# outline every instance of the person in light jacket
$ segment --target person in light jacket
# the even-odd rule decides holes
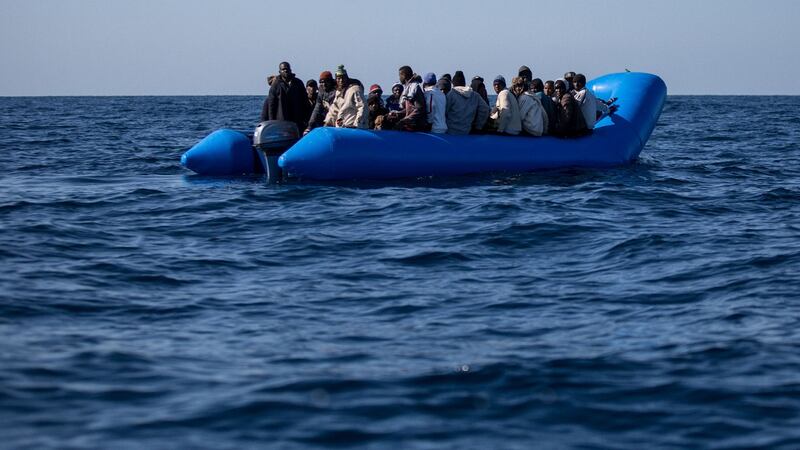
[[[526,89],[527,81],[522,77],[515,77],[512,81],[512,92],[518,101],[522,126],[522,131],[526,134],[537,137],[544,134],[547,124],[546,114],[541,104],[540,100]]]
[[[601,103],[597,99],[593,92],[586,88],[586,77],[582,74],[576,74],[573,78],[574,86],[575,90],[573,95],[580,106],[586,125],[587,129],[592,130],[594,127],[597,119],[598,107]]]
[[[517,100],[507,88],[505,78],[498,75],[493,82],[494,89],[497,94],[497,98],[495,106],[491,113],[489,118],[493,120],[494,128],[498,134],[518,135],[522,129],[519,107]]]
[[[447,129],[447,133],[455,135],[464,135],[472,133],[478,133],[484,128],[490,112],[490,108],[483,98],[470,87],[465,86],[465,78],[462,72],[457,71],[452,80],[453,88],[447,95],[446,115]]]
[[[339,65],[336,74],[336,81],[337,87],[334,101],[325,120],[325,125],[347,128],[359,128],[366,129],[368,124],[368,118],[367,107],[363,92],[363,88],[360,83],[350,79],[343,65]]]
[[[436,86],[437,80],[434,73],[427,73],[423,79],[423,88],[425,97],[427,120],[431,128],[431,133],[443,134],[447,132],[446,113],[446,95]]]

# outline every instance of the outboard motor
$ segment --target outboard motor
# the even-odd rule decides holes
[[[277,162],[279,157],[287,150],[298,141],[300,137],[298,127],[294,122],[273,120],[261,122],[256,128],[253,137],[253,146],[261,157],[267,177],[268,183],[276,183],[282,179],[282,172]]]

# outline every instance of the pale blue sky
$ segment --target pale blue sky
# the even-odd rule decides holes
[[[659,74],[667,82],[671,94],[800,94],[800,85],[793,79],[800,65],[800,0],[707,0],[578,0],[567,2],[526,0],[499,1],[429,1],[407,0],[401,2],[346,0],[341,2],[238,0],[0,0],[0,95],[117,95],[262,94],[266,75],[276,72],[279,61],[289,60],[298,76],[306,80],[343,62],[351,75],[368,84],[379,82],[387,91],[400,65],[409,64],[419,73],[464,71],[468,77],[478,73],[491,80],[496,74],[512,77],[523,63],[533,68],[536,77],[555,78],[568,69],[585,73],[589,78],[627,68]]]

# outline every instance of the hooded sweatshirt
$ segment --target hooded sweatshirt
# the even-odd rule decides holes
[[[541,91],[540,91],[533,94],[539,99],[542,106],[546,114],[548,120],[548,124],[545,130],[545,134],[551,134],[556,127],[557,116],[555,103],[553,102],[552,98],[548,96]]]
[[[335,98],[336,90],[326,91],[323,84],[319,92],[315,106],[312,110],[307,129],[310,130],[324,125],[324,121],[331,106]]]
[[[548,121],[547,116],[538,97],[525,91],[517,98],[519,106],[522,125],[522,129],[527,133],[533,136],[541,136],[546,132]]]
[[[574,137],[587,134],[588,131],[580,106],[573,96],[569,94],[563,94],[557,105],[557,110],[558,118],[556,128],[551,134],[564,137]]]
[[[490,116],[494,120],[498,133],[503,133],[513,135],[518,135],[522,128],[519,105],[517,100],[509,90],[505,88],[498,94],[496,104]]]
[[[326,126],[332,126],[367,129],[368,125],[368,115],[366,102],[363,93],[363,89],[360,84],[352,81],[343,91],[336,91],[336,95],[327,115],[325,121]],[[342,124],[336,123],[341,119]]]
[[[428,123],[431,125],[431,132],[442,134],[447,132],[446,113],[446,95],[435,86],[428,86],[424,88],[426,104],[426,110]]]
[[[447,134],[462,135],[469,134],[472,129],[482,129],[488,118],[490,110],[488,105],[471,87],[456,86],[446,95],[446,112]]]

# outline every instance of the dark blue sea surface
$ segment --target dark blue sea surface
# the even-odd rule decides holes
[[[569,170],[369,183],[267,185],[262,178],[213,178],[194,176],[179,165],[180,154],[216,128],[251,129],[262,105],[259,97],[110,97],[102,98],[0,98],[0,448],[441,448],[516,449],[545,448],[800,448],[800,97],[670,97],[657,128],[636,164],[609,170]]]

